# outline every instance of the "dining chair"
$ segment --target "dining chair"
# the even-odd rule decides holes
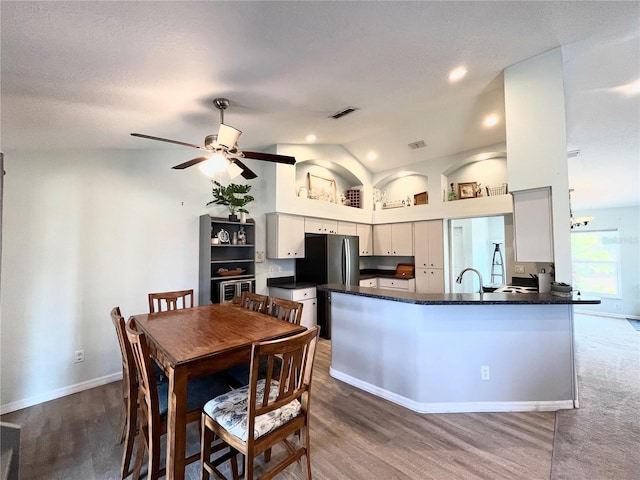
[[[174,310],[184,308],[190,308],[194,306],[194,293],[193,288],[189,290],[174,291],[168,292],[150,293],[148,294],[149,308],[150,313],[160,312],[168,310]]]
[[[166,468],[160,468],[160,437],[167,432],[168,392],[168,383],[157,384],[154,377],[149,349],[144,333],[136,328],[135,321],[132,316],[126,324],[126,334],[138,373],[138,404],[140,411],[140,423],[138,431],[138,446],[133,471],[132,480],[139,479],[145,451],[148,455],[148,480],[155,480],[166,474]],[[224,374],[216,374],[189,380],[187,387],[187,424],[199,421],[203,406],[212,395],[217,396],[230,391],[228,377]],[[227,460],[231,461],[232,474],[237,477],[237,461],[235,457],[236,453],[230,450],[215,461],[216,466]],[[207,447],[213,451],[219,451],[226,447],[225,443],[220,442],[215,445]],[[185,458],[185,464],[189,464],[199,459],[200,454],[195,454]],[[209,440],[213,443],[213,437],[209,436]]]
[[[123,401],[121,411],[117,438],[119,443],[124,443],[124,447],[120,471],[120,478],[123,479],[130,474],[130,465],[137,426],[137,414],[138,408],[136,371],[135,362],[131,348],[126,336],[125,325],[125,321],[121,314],[120,308],[116,306],[111,311],[111,318],[116,331],[121,354],[123,378]]]
[[[311,380],[319,327],[315,327],[300,334],[278,340],[254,343],[252,347],[250,381],[249,385],[212,399],[203,407],[201,433],[201,480],[209,480],[211,474],[218,478],[224,478],[215,463],[211,463],[211,441],[214,435],[222,439],[230,448],[243,454],[245,460],[244,471],[246,480],[253,480],[254,458],[279,443],[283,443],[289,455],[259,478],[271,478],[306,455],[307,478],[311,479],[309,418],[311,395]],[[297,447],[287,438],[300,429],[304,429],[304,442],[299,438]],[[268,369],[265,379],[259,379],[258,372],[262,358],[267,360]],[[284,366],[278,373],[273,372],[274,358],[280,358]]]
[[[261,312],[266,313],[266,307],[268,296],[246,291],[243,292],[240,305],[244,308],[252,310],[257,312]]]
[[[295,301],[269,296],[268,298],[266,310],[268,314],[281,320],[284,320],[296,325],[300,325],[302,316],[303,304]]]

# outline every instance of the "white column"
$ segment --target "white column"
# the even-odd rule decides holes
[[[556,280],[571,283],[571,260],[568,192],[569,188],[567,158],[565,101],[564,96],[562,54],[559,48],[506,68],[504,75],[508,182],[510,192],[547,186],[552,188],[553,233]]]

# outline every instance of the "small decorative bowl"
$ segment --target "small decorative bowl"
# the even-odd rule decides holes
[[[559,285],[552,284],[551,287],[551,291],[562,292],[567,293],[572,291],[572,287],[571,286]]]

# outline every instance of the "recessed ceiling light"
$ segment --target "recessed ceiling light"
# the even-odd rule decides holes
[[[465,67],[458,67],[450,72],[448,77],[450,82],[456,82],[463,78],[466,75],[467,71]]]
[[[498,123],[499,119],[497,115],[492,114],[485,117],[485,118],[483,122],[484,126],[489,127],[495,126]]]
[[[377,154],[376,152],[371,151],[367,153],[367,159],[371,161],[372,161],[376,160],[378,155]]]
[[[310,134],[306,136],[306,141],[309,142],[315,142],[316,140],[316,135],[312,134]]]

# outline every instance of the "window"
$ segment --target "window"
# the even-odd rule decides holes
[[[574,286],[581,291],[607,296],[615,297],[619,295],[620,287],[619,241],[618,231],[595,231],[571,232],[572,262],[572,270]]]

